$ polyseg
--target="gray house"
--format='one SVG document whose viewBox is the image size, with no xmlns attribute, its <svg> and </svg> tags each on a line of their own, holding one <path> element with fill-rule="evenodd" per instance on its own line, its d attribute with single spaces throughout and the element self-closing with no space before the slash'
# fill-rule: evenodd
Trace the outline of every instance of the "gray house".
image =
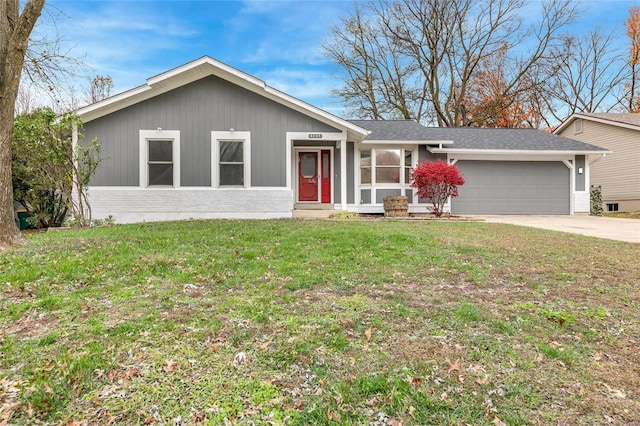
<svg viewBox="0 0 640 426">
<path fill-rule="evenodd" d="M 468 181 L 446 209 L 455 214 L 569 214 L 589 212 L 589 164 L 609 151 L 588 144 L 535 130 L 504 129 L 429 128 L 412 121 L 347 121 L 272 88 L 260 80 L 206 56 L 149 79 L 146 84 L 76 111 L 84 119 L 84 140 L 99 138 L 104 159 L 91 181 L 89 192 L 94 217 L 113 216 L 118 223 L 196 218 L 284 218 L 293 216 L 294 210 L 323 209 L 381 213 L 383 198 L 390 195 L 407 195 L 411 213 L 427 213 L 429 204 L 417 197 L 409 184 L 409 170 L 421 161 L 439 158 L 456 164 Z"/>
</svg>

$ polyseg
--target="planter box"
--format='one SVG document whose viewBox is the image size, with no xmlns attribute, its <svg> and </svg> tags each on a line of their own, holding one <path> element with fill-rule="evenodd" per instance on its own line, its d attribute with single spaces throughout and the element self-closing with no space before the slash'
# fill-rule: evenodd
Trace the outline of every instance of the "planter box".
<svg viewBox="0 0 640 426">
<path fill-rule="evenodd" d="M 408 198 L 405 196 L 393 196 L 389 197 L 384 197 L 383 201 L 384 213 L 384 217 L 408 217 Z"/>
</svg>

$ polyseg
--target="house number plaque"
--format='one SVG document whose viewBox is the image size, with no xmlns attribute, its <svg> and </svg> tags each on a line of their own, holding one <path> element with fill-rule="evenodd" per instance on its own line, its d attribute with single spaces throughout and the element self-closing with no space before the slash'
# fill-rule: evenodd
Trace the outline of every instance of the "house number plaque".
<svg viewBox="0 0 640 426">
<path fill-rule="evenodd" d="M 309 139 L 320 139 L 324 136 L 322 134 L 316 133 L 311 133 L 308 135 Z"/>
</svg>

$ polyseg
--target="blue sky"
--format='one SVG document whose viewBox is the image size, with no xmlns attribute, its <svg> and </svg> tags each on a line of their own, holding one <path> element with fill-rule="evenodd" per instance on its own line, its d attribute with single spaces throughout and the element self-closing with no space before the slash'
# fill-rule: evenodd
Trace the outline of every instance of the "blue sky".
<svg viewBox="0 0 640 426">
<path fill-rule="evenodd" d="M 108 75 L 113 78 L 116 93 L 144 84 L 148 78 L 202 56 L 207 55 L 264 80 L 267 84 L 319 107 L 340 115 L 342 110 L 340 101 L 330 97 L 330 90 L 339 86 L 340 81 L 335 68 L 321 53 L 321 44 L 328 36 L 332 27 L 352 9 L 352 0 L 234 1 L 202 0 L 196 1 L 147 0 L 143 1 L 125 0 L 114 1 L 98 0 L 49 0 L 43 22 L 47 22 L 47 16 L 62 13 L 67 17 L 55 19 L 58 30 L 72 48 L 72 55 L 82 57 L 93 75 Z M 582 18 L 574 27 L 576 32 L 599 26 L 606 31 L 617 30 L 621 43 L 625 43 L 623 22 L 634 2 L 627 0 L 581 0 Z M 537 2 L 533 1 L 529 4 L 535 11 Z"/>
</svg>

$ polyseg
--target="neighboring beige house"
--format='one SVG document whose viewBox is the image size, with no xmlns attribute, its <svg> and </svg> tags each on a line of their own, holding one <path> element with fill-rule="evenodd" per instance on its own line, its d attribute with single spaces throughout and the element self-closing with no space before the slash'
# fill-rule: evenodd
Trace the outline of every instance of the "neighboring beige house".
<svg viewBox="0 0 640 426">
<path fill-rule="evenodd" d="M 595 159 L 589 170 L 591 184 L 602 187 L 603 207 L 608 212 L 616 211 L 625 212 L 640 211 L 640 114 L 612 113 L 576 113 L 558 127 L 553 133 L 607 149 L 613 152 L 603 158 Z"/>
</svg>

